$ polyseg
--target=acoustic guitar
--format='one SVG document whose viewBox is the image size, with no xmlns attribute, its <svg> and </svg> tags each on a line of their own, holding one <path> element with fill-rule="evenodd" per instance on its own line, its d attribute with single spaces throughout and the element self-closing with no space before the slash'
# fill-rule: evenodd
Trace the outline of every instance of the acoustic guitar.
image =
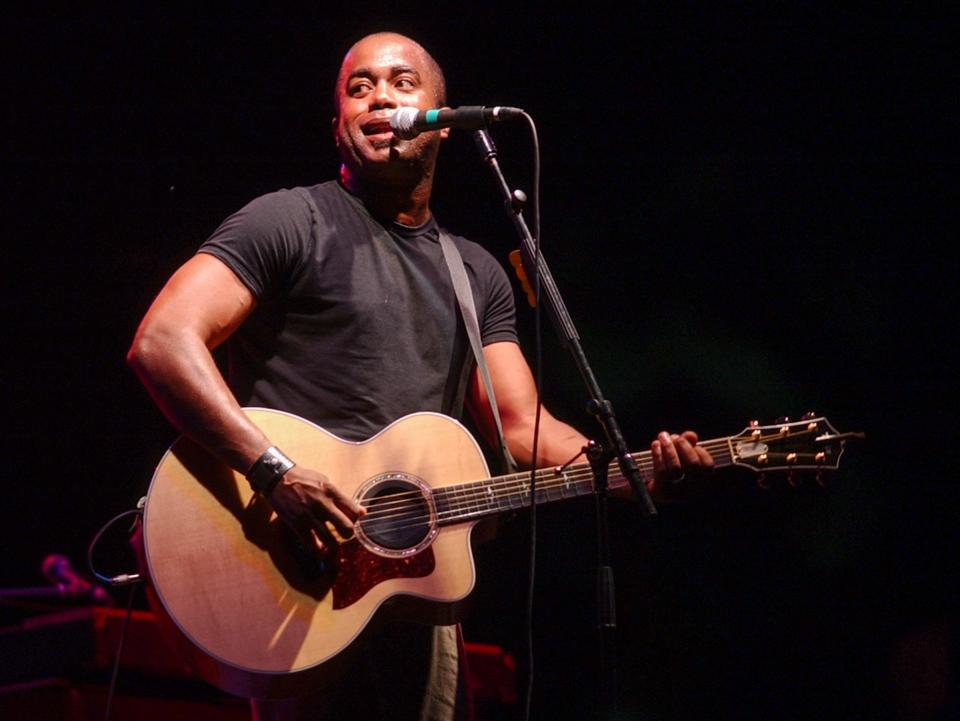
<svg viewBox="0 0 960 721">
<path fill-rule="evenodd" d="M 245 479 L 189 439 L 179 438 L 162 458 L 150 485 L 143 520 L 144 557 L 155 609 L 167 618 L 185 640 L 193 667 L 203 678 L 225 691 L 252 697 L 283 697 L 333 674 L 376 619 L 394 615 L 429 623 L 455 623 L 476 581 L 470 534 L 479 520 L 530 505 L 530 473 L 490 477 L 478 443 L 458 421 L 435 413 L 419 413 L 401 418 L 365 442 L 348 442 L 297 416 L 272 410 L 246 409 L 248 415 L 279 448 L 302 465 L 322 470 L 369 510 L 352 535 L 324 558 L 298 544 L 263 499 L 253 493 Z M 836 468 L 847 438 L 860 435 L 838 433 L 825 418 L 808 418 L 798 422 L 748 428 L 735 436 L 702 442 L 719 466 L 742 465 L 757 471 L 825 472 Z M 537 470 L 534 501 L 539 504 L 582 496 L 595 491 L 589 463 Z M 649 450 L 633 455 L 645 477 L 653 473 Z M 615 462 L 608 469 L 611 489 L 627 484 Z"/>
</svg>

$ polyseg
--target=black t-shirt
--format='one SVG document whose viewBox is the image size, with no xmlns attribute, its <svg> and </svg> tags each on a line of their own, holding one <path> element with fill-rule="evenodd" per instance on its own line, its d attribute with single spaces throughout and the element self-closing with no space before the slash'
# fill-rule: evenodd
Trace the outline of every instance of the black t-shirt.
<svg viewBox="0 0 960 721">
<path fill-rule="evenodd" d="M 333 181 L 315 186 L 278 191 L 256 199 L 227 219 L 199 249 L 225 262 L 257 298 L 257 308 L 228 342 L 228 382 L 241 405 L 268 407 L 295 413 L 342 437 L 362 441 L 402 415 L 420 410 L 457 415 L 462 404 L 464 372 L 473 362 L 433 219 L 417 228 L 377 223 L 359 200 Z M 461 254 L 472 286 L 483 344 L 516 340 L 513 294 L 503 269 L 487 251 L 474 243 L 451 235 Z"/>
</svg>

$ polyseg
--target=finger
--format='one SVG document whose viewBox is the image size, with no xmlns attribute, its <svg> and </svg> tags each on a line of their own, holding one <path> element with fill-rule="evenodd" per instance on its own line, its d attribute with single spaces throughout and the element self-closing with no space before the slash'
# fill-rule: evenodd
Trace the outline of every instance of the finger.
<svg viewBox="0 0 960 721">
<path fill-rule="evenodd" d="M 352 528 L 352 520 L 364 515 L 366 511 L 358 502 L 346 494 L 335 484 L 327 480 L 321 483 L 321 491 L 333 502 L 334 506 L 329 507 L 333 510 L 336 509 L 338 514 L 347 519 L 350 524 L 349 528 Z"/>
<path fill-rule="evenodd" d="M 324 550 L 331 551 L 337 548 L 341 541 L 336 537 L 331 529 L 331 523 L 330 525 L 322 518 L 314 514 L 314 521 L 313 532 L 318 540 L 319 547 Z"/>
<path fill-rule="evenodd" d="M 650 448 L 651 452 L 651 459 L 655 470 L 659 470 L 663 468 L 663 456 L 662 447 L 659 440 L 654 440 L 651 444 Z"/>
<path fill-rule="evenodd" d="M 330 521 L 338 533 L 345 537 L 352 537 L 354 525 L 352 519 L 339 507 L 351 501 L 329 479 L 323 478 L 318 483 L 315 491 L 311 494 L 310 505 L 310 510 L 318 524 Z"/>
<path fill-rule="evenodd" d="M 700 465 L 704 470 L 708 472 L 713 470 L 715 464 L 712 455 L 704 447 L 697 445 L 694 449 L 698 454 L 700 461 Z"/>
<path fill-rule="evenodd" d="M 698 442 L 698 434 L 693 431 L 687 430 L 681 434 L 690 444 L 695 446 Z"/>
<path fill-rule="evenodd" d="M 359 504 L 356 500 L 342 493 L 340 496 L 334 499 L 337 505 L 351 520 L 355 520 L 363 516 L 367 513 L 367 509 Z"/>
<path fill-rule="evenodd" d="M 648 488 L 657 487 L 665 475 L 662 447 L 659 440 L 653 440 L 650 447 L 653 474 L 652 478 L 648 481 Z"/>
<path fill-rule="evenodd" d="M 662 448 L 664 470 L 669 477 L 675 479 L 682 476 L 682 465 L 674 438 L 678 438 L 664 431 L 658 434 L 658 440 Z"/>
<path fill-rule="evenodd" d="M 713 457 L 707 449 L 698 444 L 698 435 L 693 431 L 688 430 L 681 434 L 693 447 L 693 449 L 697 456 L 697 464 L 703 471 L 711 471 L 715 465 Z"/>
<path fill-rule="evenodd" d="M 285 525 L 292 531 L 303 551 L 309 554 L 318 552 L 322 547 L 314 533 L 308 517 L 303 519 L 296 519 L 292 522 L 289 522 Z"/>
<path fill-rule="evenodd" d="M 675 434 L 671 436 L 682 467 L 689 468 L 699 466 L 700 462 L 700 458 L 696 451 L 694 446 L 685 435 L 677 435 Z"/>
<path fill-rule="evenodd" d="M 312 508 L 312 512 L 317 520 L 323 523 L 330 522 L 339 534 L 346 538 L 352 537 L 354 530 L 354 522 L 342 511 L 337 506 L 334 500 L 328 497 L 321 497 Z"/>
<path fill-rule="evenodd" d="M 654 440 L 650 445 L 651 457 L 652 462 L 655 473 L 663 469 L 663 459 L 662 446 L 658 440 Z"/>
</svg>

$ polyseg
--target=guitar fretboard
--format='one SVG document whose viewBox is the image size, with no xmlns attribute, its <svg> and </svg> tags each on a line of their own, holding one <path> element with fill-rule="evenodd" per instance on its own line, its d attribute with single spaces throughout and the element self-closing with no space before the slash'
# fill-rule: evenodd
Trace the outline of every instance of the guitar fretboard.
<svg viewBox="0 0 960 721">
<path fill-rule="evenodd" d="M 530 505 L 531 472 L 522 472 L 487 479 L 468 482 L 436 489 L 434 495 L 439 523 L 444 525 L 516 510 Z M 587 495 L 594 491 L 593 473 L 589 463 L 579 463 L 560 468 L 546 468 L 537 470 L 535 476 L 535 500 L 536 505 Z M 701 443 L 712 455 L 718 468 L 732 463 L 730 437 L 707 441 Z M 654 475 L 651 451 L 631 454 L 645 481 Z M 609 487 L 613 489 L 627 485 L 627 479 L 621 474 L 618 462 L 612 462 L 608 468 Z"/>
</svg>

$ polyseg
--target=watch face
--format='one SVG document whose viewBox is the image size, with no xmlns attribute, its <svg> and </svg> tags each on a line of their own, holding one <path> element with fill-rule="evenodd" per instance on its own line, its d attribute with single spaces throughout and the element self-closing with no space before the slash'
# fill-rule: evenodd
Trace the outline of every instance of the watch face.
<svg viewBox="0 0 960 721">
<path fill-rule="evenodd" d="M 269 494 L 283 475 L 295 464 L 275 448 L 271 448 L 256 462 L 247 476 L 252 488 L 257 492 Z"/>
</svg>

